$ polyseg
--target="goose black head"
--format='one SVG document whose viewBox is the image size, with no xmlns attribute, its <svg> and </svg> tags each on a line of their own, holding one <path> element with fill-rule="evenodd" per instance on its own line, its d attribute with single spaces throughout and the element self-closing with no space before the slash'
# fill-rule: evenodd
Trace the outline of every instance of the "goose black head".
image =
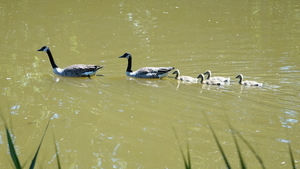
<svg viewBox="0 0 300 169">
<path fill-rule="evenodd" d="M 204 73 L 204 75 L 208 74 L 212 74 L 210 72 L 212 71 L 208 70 Z"/>
<path fill-rule="evenodd" d="M 175 70 L 172 74 L 178 74 L 179 70 L 177 70 L 179 69 Z"/>
<path fill-rule="evenodd" d="M 123 55 L 118 58 L 125 58 L 130 59 L 128 58 L 132 57 L 130 53 L 124 53 Z"/>
<path fill-rule="evenodd" d="M 204 75 L 203 74 L 199 74 L 197 78 L 204 78 Z"/>
<path fill-rule="evenodd" d="M 240 74 L 235 78 L 243 78 L 242 74 Z"/>
<path fill-rule="evenodd" d="M 36 51 L 40 51 L 47 52 L 47 50 L 50 48 L 48 46 L 44 46 L 40 49 Z"/>
</svg>

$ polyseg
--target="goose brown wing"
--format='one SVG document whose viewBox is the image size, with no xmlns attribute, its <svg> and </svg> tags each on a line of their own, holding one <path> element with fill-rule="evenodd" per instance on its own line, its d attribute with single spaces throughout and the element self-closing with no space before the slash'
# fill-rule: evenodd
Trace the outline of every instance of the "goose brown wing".
<svg viewBox="0 0 300 169">
<path fill-rule="evenodd" d="M 174 69 L 174 67 L 161 67 L 158 69 L 158 73 L 166 73 Z"/>
<path fill-rule="evenodd" d="M 138 74 L 144 74 L 153 73 L 157 73 L 158 72 L 158 68 L 156 67 L 143 67 L 139 69 L 135 72 L 138 72 Z"/>
<path fill-rule="evenodd" d="M 96 71 L 102 68 L 104 66 L 94 65 L 90 65 L 78 64 L 76 65 L 72 65 L 65 68 L 65 70 L 73 71 L 77 70 L 75 71 L 80 71 L 84 72 L 89 71 Z"/>
<path fill-rule="evenodd" d="M 90 65 L 78 64 L 76 65 L 72 65 L 65 68 L 63 72 L 64 76 L 68 76 L 75 77 L 83 76 L 88 75 L 84 73 L 90 72 L 92 72 L 90 73 L 95 72 L 103 67 L 104 66 L 96 65 Z"/>
<path fill-rule="evenodd" d="M 143 67 L 139 69 L 136 71 L 140 74 L 156 73 L 160 74 L 169 72 L 170 71 L 174 69 L 173 67 Z"/>
</svg>

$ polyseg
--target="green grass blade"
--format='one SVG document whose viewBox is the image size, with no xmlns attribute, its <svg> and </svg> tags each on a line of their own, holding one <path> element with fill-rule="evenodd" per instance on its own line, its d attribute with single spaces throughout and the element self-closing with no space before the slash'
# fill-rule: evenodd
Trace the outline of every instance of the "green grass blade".
<svg viewBox="0 0 300 169">
<path fill-rule="evenodd" d="M 204 113 L 204 116 L 212 133 L 215 141 L 216 141 L 216 143 L 220 151 L 225 163 L 227 168 L 230 169 L 231 169 L 231 167 L 229 163 L 229 161 L 226 156 L 225 153 L 222 148 L 218 139 L 210 123 L 207 119 L 207 118 Z"/>
<path fill-rule="evenodd" d="M 60 161 L 59 154 L 57 146 L 55 139 L 55 136 L 54 139 L 55 147 L 56 157 L 58 168 L 59 169 L 61 169 L 61 165 Z"/>
<path fill-rule="evenodd" d="M 10 132 L 9 132 L 7 124 L 2 112 L 1 108 L 0 110 L 0 114 L 2 121 L 3 119 L 5 129 L 6 131 L 6 133 L 8 144 L 9 149 L 11 158 L 12 158 L 13 163 L 16 169 L 20 169 L 22 168 L 18 157 L 15 149 L 14 144 L 12 140 Z"/>
<path fill-rule="evenodd" d="M 10 135 L 10 133 L 8 129 L 7 130 L 7 126 L 5 126 L 7 138 L 9 149 L 10 153 L 13 163 L 14 164 L 16 169 L 20 169 L 22 168 L 16 152 L 14 146 L 14 144 Z"/>
<path fill-rule="evenodd" d="M 236 135 L 238 135 L 239 138 L 245 143 L 247 147 L 251 150 L 252 154 L 254 154 L 255 158 L 257 159 L 260 164 L 262 168 L 262 169 L 266 169 L 264 164 L 263 161 L 258 154 L 246 139 L 244 139 L 240 133 L 231 126 L 230 121 L 228 116 L 226 116 L 229 127 L 231 130 L 232 131 L 234 131 Z"/>
<path fill-rule="evenodd" d="M 41 140 L 37 150 L 33 159 L 30 166 L 30 169 L 34 169 L 35 163 L 36 165 L 36 160 L 40 149 L 44 138 L 50 122 L 50 118 L 43 134 L 43 136 Z"/>
<path fill-rule="evenodd" d="M 266 169 L 264 164 L 263 161 L 258 154 L 250 144 L 251 143 L 248 143 L 246 139 L 245 140 L 239 132 L 236 132 L 236 133 L 241 140 L 245 143 L 250 150 L 251 150 L 252 154 L 254 154 L 255 157 L 258 161 L 263 169 Z"/>
<path fill-rule="evenodd" d="M 229 162 L 229 161 L 226 156 L 223 150 L 217 137 L 212 127 L 209 125 L 209 129 L 210 128 L 214 138 L 219 149 L 221 153 L 225 163 L 228 169 L 231 169 Z"/>
<path fill-rule="evenodd" d="M 237 152 L 239 157 L 240 163 L 242 169 L 246 169 L 247 168 L 243 159 L 240 147 L 239 146 L 237 139 L 236 140 L 235 130 L 233 130 L 233 129 L 229 121 L 229 119 L 228 121 L 229 127 L 231 131 L 232 136 L 234 140 L 234 142 L 236 146 Z M 228 119 L 228 117 L 226 118 Z"/>
<path fill-rule="evenodd" d="M 173 130 L 178 144 L 179 146 L 180 151 L 184 161 L 185 169 L 191 169 L 191 162 L 189 150 L 189 143 L 187 143 L 187 160 L 183 152 L 183 150 L 179 142 L 179 139 L 177 134 L 173 126 L 172 128 Z"/>
<path fill-rule="evenodd" d="M 290 156 L 293 169 L 296 169 L 295 161 L 293 156 L 291 148 L 290 143 L 288 143 L 289 152 Z"/>
<path fill-rule="evenodd" d="M 186 169 L 192 169 L 191 164 L 190 152 L 189 149 L 190 151 L 189 146 L 189 142 L 187 142 L 187 162 L 188 166 L 187 164 Z"/>
<path fill-rule="evenodd" d="M 242 157 L 241 151 L 239 147 L 238 143 L 236 139 L 236 137 L 234 133 L 235 131 L 232 130 L 231 132 L 232 134 L 233 140 L 234 138 L 234 143 L 235 143 L 239 158 L 241 166 L 242 169 L 246 169 L 247 168 L 244 161 Z"/>
</svg>

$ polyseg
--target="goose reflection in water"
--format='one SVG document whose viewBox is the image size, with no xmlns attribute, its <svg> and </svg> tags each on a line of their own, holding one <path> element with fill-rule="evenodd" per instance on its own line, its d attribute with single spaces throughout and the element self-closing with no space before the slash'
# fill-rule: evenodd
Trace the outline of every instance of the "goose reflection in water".
<svg viewBox="0 0 300 169">
<path fill-rule="evenodd" d="M 170 80 L 162 80 L 146 79 L 140 79 L 129 77 L 127 77 L 125 78 L 131 81 L 137 82 L 138 84 L 147 86 L 152 87 L 162 87 L 169 86 L 171 85 L 169 81 Z"/>
</svg>

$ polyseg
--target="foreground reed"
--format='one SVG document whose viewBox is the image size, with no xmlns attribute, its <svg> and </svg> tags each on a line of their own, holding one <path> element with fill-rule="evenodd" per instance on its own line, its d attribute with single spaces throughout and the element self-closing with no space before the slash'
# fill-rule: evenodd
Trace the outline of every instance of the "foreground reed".
<svg viewBox="0 0 300 169">
<path fill-rule="evenodd" d="M 3 121 L 4 122 L 4 126 L 6 134 L 8 146 L 9 148 L 10 156 L 13 162 L 12 164 L 14 168 L 18 169 L 22 169 L 26 163 L 23 164 L 23 167 L 21 164 L 17 153 L 16 152 L 15 146 L 12 138 L 12 134 L 9 129 L 6 121 L 1 110 L 0 109 L 0 114 L 1 118 Z M 31 161 L 29 168 L 30 169 L 34 169 L 36 165 L 37 161 L 36 161 L 42 145 L 42 143 L 44 139 L 48 128 L 50 123 L 50 119 L 49 119 L 42 137 L 37 149 L 34 156 Z M 61 168 L 60 165 L 59 158 L 57 154 L 58 169 L 59 168 Z M 57 153 L 58 151 L 56 145 L 55 144 L 55 149 Z"/>
<path fill-rule="evenodd" d="M 242 137 L 242 135 L 238 132 L 228 123 L 234 142 L 238 156 L 241 168 L 245 169 L 248 167 L 247 166 L 243 157 L 242 156 L 242 151 L 239 146 L 239 143 L 237 139 L 238 138 L 249 148 L 256 159 L 259 163 L 262 169 L 265 169 L 265 165 L 264 165 L 263 161 L 258 154 L 246 139 Z M 14 168 L 18 169 L 22 169 L 26 163 L 22 166 L 19 160 L 12 137 L 12 134 L 9 129 L 7 125 L 7 123 L 0 109 L 0 116 L 4 123 L 4 126 L 7 139 L 10 156 L 13 162 L 12 164 Z M 190 153 L 189 143 L 187 141 L 186 150 L 187 148 L 186 156 L 180 144 L 179 143 L 179 138 L 173 126 L 173 132 L 175 133 L 175 137 L 178 143 L 180 151 L 181 154 L 184 162 L 185 169 L 192 169 L 192 165 Z M 212 126 L 208 120 L 206 120 L 208 124 L 210 130 L 213 136 L 217 146 L 220 152 L 225 164 L 226 168 L 230 169 L 232 168 L 226 155 L 214 130 Z M 36 165 L 37 161 L 37 158 L 41 148 L 44 139 L 50 123 L 50 119 L 49 119 L 42 137 L 34 156 L 31 161 L 29 169 L 34 169 Z M 292 169 L 296 169 L 296 165 L 295 162 L 290 143 L 288 143 L 288 149 L 291 161 Z M 61 165 L 57 146 L 55 143 L 55 147 L 57 166 L 60 169 L 61 169 Z M 56 142 L 54 136 L 54 143 Z"/>
<path fill-rule="evenodd" d="M 229 122 L 228 121 L 228 125 L 234 141 L 240 164 L 240 168 L 245 169 L 247 168 L 247 166 L 244 159 L 242 155 L 242 151 L 239 146 L 239 143 L 237 139 L 238 138 L 248 147 L 259 163 L 262 169 L 266 169 L 265 164 L 264 164 L 262 159 L 261 158 L 251 145 L 246 139 L 242 137 L 242 135 L 238 132 L 231 126 Z M 224 161 L 224 163 L 227 169 L 231 169 L 232 168 L 223 148 L 222 147 L 218 138 L 212 126 L 205 116 L 208 126 L 213 136 L 217 146 L 219 150 Z M 185 155 L 179 143 L 179 140 L 176 132 L 174 128 L 172 128 L 175 134 L 176 139 L 179 145 L 179 147 L 181 154 L 183 158 L 185 169 L 192 169 L 191 157 L 190 156 L 189 144 L 187 141 L 187 155 Z M 288 148 L 291 161 L 291 168 L 296 169 L 295 161 L 293 155 L 290 143 L 288 143 Z"/>
<path fill-rule="evenodd" d="M 185 156 L 182 148 L 179 142 L 179 139 L 177 134 L 173 126 L 172 130 L 173 129 L 177 142 L 179 146 L 180 151 L 182 155 L 182 157 L 184 161 L 185 169 L 192 169 L 191 165 L 191 161 L 189 149 L 189 144 L 187 141 L 187 157 Z"/>
</svg>

